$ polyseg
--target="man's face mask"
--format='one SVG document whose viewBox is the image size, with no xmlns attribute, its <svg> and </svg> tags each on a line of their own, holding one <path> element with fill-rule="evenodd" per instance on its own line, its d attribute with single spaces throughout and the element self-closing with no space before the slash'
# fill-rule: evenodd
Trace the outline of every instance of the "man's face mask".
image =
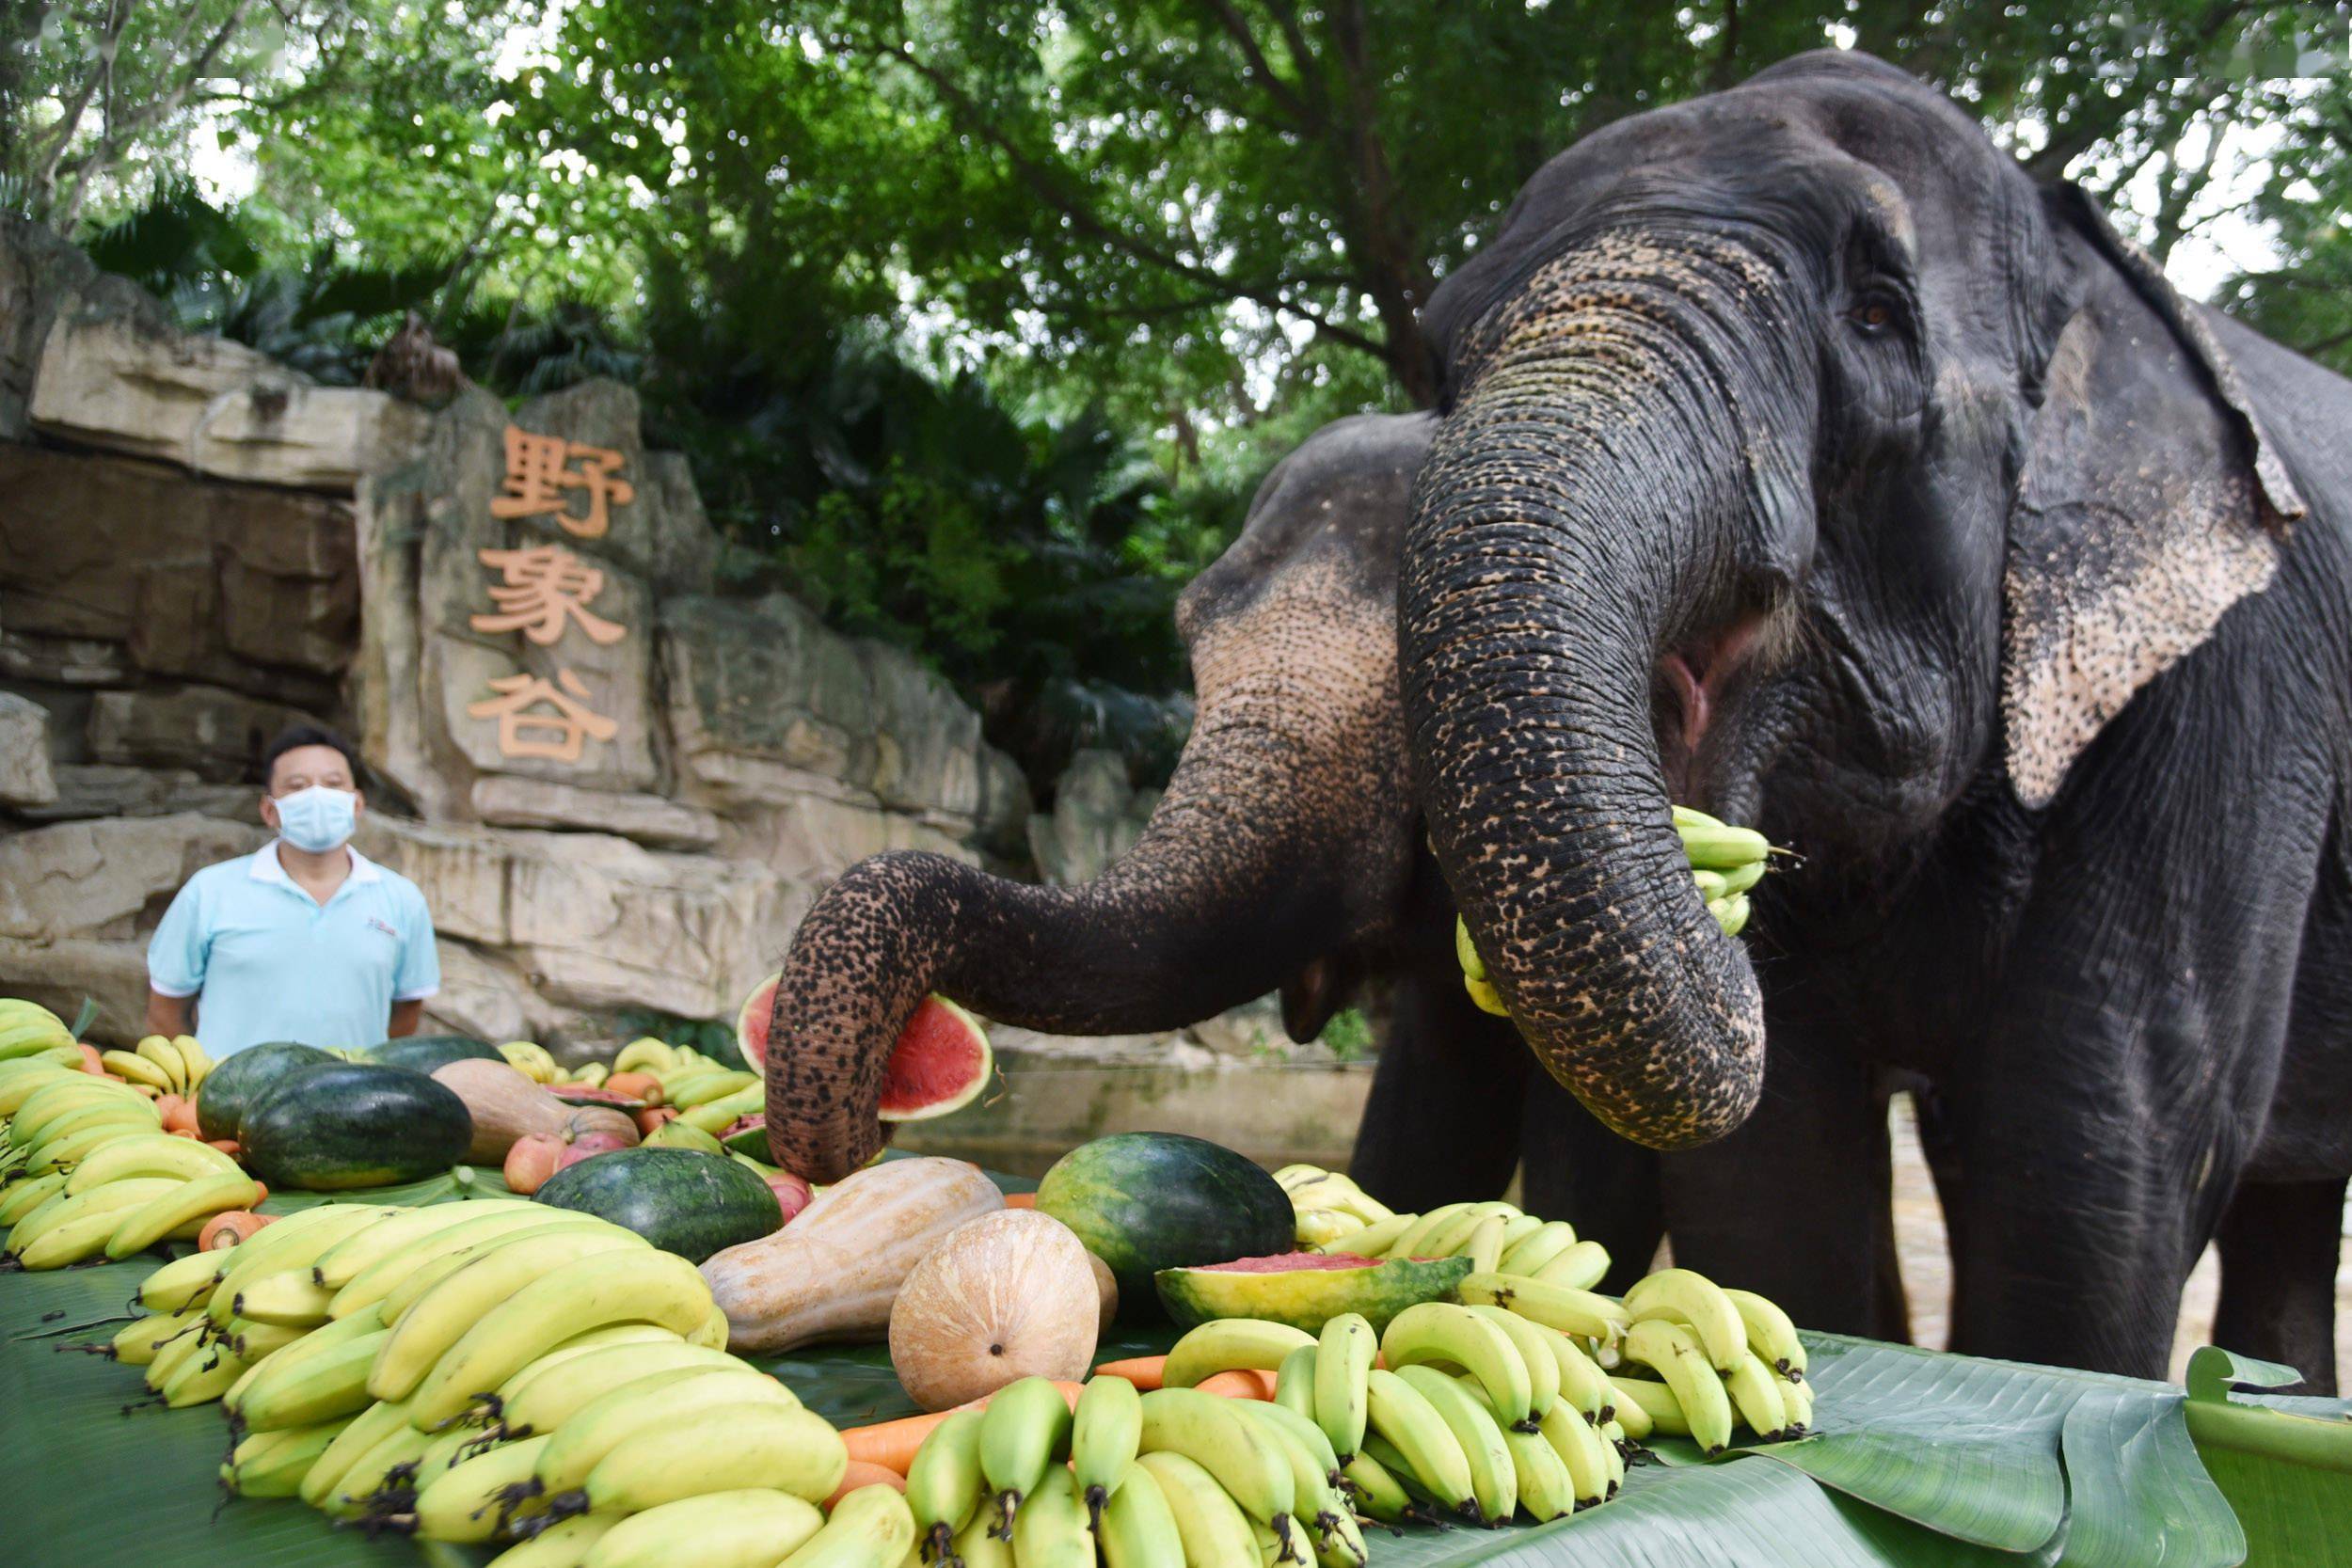
<svg viewBox="0 0 2352 1568">
<path fill-rule="evenodd" d="M 282 837 L 298 849 L 319 854 L 339 847 L 352 836 L 356 823 L 357 797 L 355 792 L 316 784 L 276 799 L 275 804 Z"/>
</svg>

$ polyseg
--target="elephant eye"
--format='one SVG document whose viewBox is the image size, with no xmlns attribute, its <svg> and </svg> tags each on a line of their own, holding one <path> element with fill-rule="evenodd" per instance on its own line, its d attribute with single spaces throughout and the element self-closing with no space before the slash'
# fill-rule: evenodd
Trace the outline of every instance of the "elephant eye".
<svg viewBox="0 0 2352 1568">
<path fill-rule="evenodd" d="M 1873 338 L 1885 336 L 1900 325 L 1901 312 L 1899 304 L 1885 293 L 1873 293 L 1863 296 L 1848 309 L 1847 317 L 1861 335 Z"/>
</svg>

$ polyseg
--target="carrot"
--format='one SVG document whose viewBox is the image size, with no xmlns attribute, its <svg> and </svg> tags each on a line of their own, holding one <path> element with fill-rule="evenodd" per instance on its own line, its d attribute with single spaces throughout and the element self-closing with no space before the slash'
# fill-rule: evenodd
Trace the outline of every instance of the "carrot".
<svg viewBox="0 0 2352 1568">
<path fill-rule="evenodd" d="M 876 1464 L 853 1460 L 847 1466 L 843 1480 L 824 1504 L 828 1513 L 850 1493 L 869 1485 L 888 1485 L 902 1494 L 908 1485 L 905 1477 L 897 1471 Z"/>
<path fill-rule="evenodd" d="M 1011 1209 L 1034 1209 L 1036 1204 L 1036 1193 L 1013 1193 L 1005 1195 L 1005 1207 Z"/>
<path fill-rule="evenodd" d="M 1252 1370 L 1231 1370 L 1214 1374 L 1196 1385 L 1201 1391 L 1228 1398 L 1271 1401 L 1274 1397 L 1277 1377 L 1275 1373 Z"/>
<path fill-rule="evenodd" d="M 1098 1365 L 1094 1370 L 1094 1375 L 1121 1377 L 1134 1384 L 1139 1391 L 1154 1391 L 1162 1386 L 1166 1354 L 1158 1354 L 1110 1361 Z"/>
<path fill-rule="evenodd" d="M 840 1433 L 851 1462 L 879 1465 L 903 1476 L 926 1437 L 950 1416 L 964 1410 L 985 1409 L 993 1394 L 949 1410 L 902 1418 L 867 1426 L 846 1429 Z M 1077 1382 L 1058 1380 L 1056 1384 L 1073 1411 L 1084 1385 Z"/>
<path fill-rule="evenodd" d="M 195 1134 L 200 1130 L 194 1101 L 181 1097 L 167 1095 L 159 1098 L 157 1104 L 163 1127 L 167 1131 L 184 1131 Z"/>
<path fill-rule="evenodd" d="M 106 1070 L 100 1052 L 96 1047 L 83 1042 L 78 1048 L 83 1059 L 81 1071 L 104 1078 L 115 1076 Z"/>
<path fill-rule="evenodd" d="M 238 1244 L 273 1221 L 276 1216 L 267 1216 L 247 1211 L 229 1211 L 215 1214 L 205 1223 L 199 1235 L 197 1244 L 199 1251 L 215 1250 Z"/>
</svg>

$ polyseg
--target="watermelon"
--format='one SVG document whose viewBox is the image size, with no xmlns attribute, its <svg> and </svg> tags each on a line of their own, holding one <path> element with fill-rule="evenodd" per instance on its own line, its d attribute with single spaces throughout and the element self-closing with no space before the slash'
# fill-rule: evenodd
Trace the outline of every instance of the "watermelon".
<svg viewBox="0 0 2352 1568">
<path fill-rule="evenodd" d="M 1210 1265 L 1160 1270 L 1153 1279 L 1159 1298 L 1174 1323 L 1185 1329 L 1214 1319 L 1248 1318 L 1283 1323 L 1317 1334 L 1327 1319 L 1349 1311 L 1362 1314 L 1377 1334 L 1405 1307 L 1425 1302 L 1454 1300 L 1460 1281 L 1471 1271 L 1470 1258 L 1375 1259 L 1354 1255 L 1289 1252 Z"/>
<path fill-rule="evenodd" d="M 900 1031 L 886 1067 L 878 1115 L 885 1122 L 930 1119 L 964 1107 L 982 1092 L 994 1071 L 993 1053 L 984 1028 L 973 1015 L 945 996 L 931 994 L 921 1003 Z M 762 1072 L 775 996 L 782 978 L 780 972 L 764 979 L 739 1007 L 736 1022 L 737 1044 L 748 1069 Z"/>
<path fill-rule="evenodd" d="M 325 1051 L 292 1041 L 261 1042 L 223 1057 L 202 1081 L 196 1099 L 199 1130 L 206 1140 L 239 1138 L 241 1119 L 248 1106 L 285 1074 L 333 1064 L 337 1059 Z"/>
<path fill-rule="evenodd" d="M 1156 1303 L 1154 1277 L 1161 1270 L 1192 1268 L 1275 1253 L 1292 1245 L 1295 1219 L 1289 1197 L 1263 1169 L 1245 1157 L 1204 1139 L 1165 1132 L 1129 1132 L 1100 1138 L 1070 1151 L 1050 1168 L 1038 1188 L 1035 1207 L 1071 1228 L 1115 1274 L 1121 1302 L 1147 1309 Z"/>
<path fill-rule="evenodd" d="M 496 1048 L 482 1040 L 461 1036 L 414 1036 L 386 1040 L 369 1049 L 361 1059 L 382 1066 L 403 1069 L 428 1075 L 453 1061 L 469 1059 L 504 1061 Z"/>
<path fill-rule="evenodd" d="M 536 1202 L 592 1213 L 634 1231 L 655 1245 L 698 1263 L 722 1249 L 765 1237 L 785 1223 L 779 1198 L 765 1180 L 730 1157 L 677 1148 L 642 1147 L 599 1154 L 559 1170 L 534 1194 Z"/>
<path fill-rule="evenodd" d="M 330 1063 L 285 1073 L 245 1108 L 238 1130 L 242 1161 L 273 1188 L 330 1191 L 389 1185 L 448 1171 L 465 1155 L 472 1138 L 472 1118 L 457 1094 L 427 1075 L 380 1065 Z"/>
</svg>

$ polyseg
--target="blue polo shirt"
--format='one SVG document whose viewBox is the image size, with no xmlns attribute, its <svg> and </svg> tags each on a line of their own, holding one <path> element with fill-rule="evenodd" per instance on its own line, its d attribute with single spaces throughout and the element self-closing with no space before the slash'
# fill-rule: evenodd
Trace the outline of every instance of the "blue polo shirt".
<svg viewBox="0 0 2352 1568">
<path fill-rule="evenodd" d="M 352 872 L 323 906 L 293 881 L 280 864 L 275 841 L 254 854 L 199 869 L 180 890 L 151 939 L 148 958 L 151 985 L 163 995 L 199 998 L 196 1035 L 215 1058 L 267 1040 L 292 1040 L 321 1047 L 371 1045 L 384 1039 L 392 1005 L 430 997 L 440 983 L 435 942 L 425 900 L 414 883 L 349 849 Z"/>
</svg>

